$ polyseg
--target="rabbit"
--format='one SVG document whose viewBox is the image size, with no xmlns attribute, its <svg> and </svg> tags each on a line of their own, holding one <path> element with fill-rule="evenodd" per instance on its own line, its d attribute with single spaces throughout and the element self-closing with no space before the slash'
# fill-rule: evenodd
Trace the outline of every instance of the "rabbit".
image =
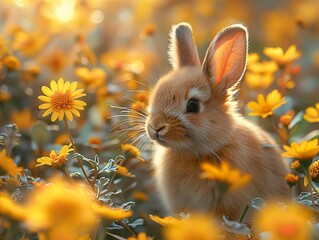
<svg viewBox="0 0 319 240">
<path fill-rule="evenodd" d="M 236 111 L 237 104 L 233 97 L 237 86 L 244 74 L 247 63 L 248 45 L 248 33 L 246 27 L 240 24 L 235 24 L 228 27 L 219 32 L 209 46 L 202 65 L 194 42 L 192 28 L 188 23 L 183 22 L 173 26 L 170 34 L 171 42 L 168 54 L 173 70 L 160 78 L 154 87 L 149 99 L 148 114 L 144 127 L 148 137 L 154 144 L 153 159 L 156 182 L 164 204 L 170 213 L 193 212 L 213 213 L 218 217 L 225 215 L 232 219 L 238 219 L 246 205 L 250 205 L 252 199 L 256 197 L 282 199 L 290 196 L 290 190 L 284 178 L 288 170 L 273 139 L 262 129 L 245 119 Z M 214 189 L 215 185 L 214 180 L 200 178 L 202 171 L 200 165 L 204 160 L 216 165 L 223 161 L 227 161 L 231 167 L 252 175 L 252 179 L 246 186 L 234 192 L 227 192 L 222 198 L 218 205 L 215 204 L 216 198 Z"/>
</svg>

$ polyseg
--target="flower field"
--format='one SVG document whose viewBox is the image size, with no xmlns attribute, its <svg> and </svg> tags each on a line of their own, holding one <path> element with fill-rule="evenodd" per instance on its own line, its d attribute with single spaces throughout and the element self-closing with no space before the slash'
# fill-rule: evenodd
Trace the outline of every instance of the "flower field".
<svg viewBox="0 0 319 240">
<path fill-rule="evenodd" d="M 153 239 L 176 240 L 250 239 L 271 240 L 296 240 L 319 239 L 319 9 L 319 2 L 315 0 L 242 0 L 161 1 L 147 0 L 1 0 L 0 5 L 0 239 L 55 240 L 96 240 L 113 239 L 146 240 Z M 249 35 L 246 71 L 231 96 L 238 102 L 236 110 L 251 122 L 261 127 L 274 139 L 277 146 L 265 144 L 261 147 L 268 150 L 277 147 L 289 170 L 281 179 L 287 183 L 291 197 L 283 199 L 264 199 L 259 196 L 249 200 L 236 219 L 225 213 L 221 217 L 216 213 L 224 199 L 248 188 L 256 176 L 255 172 L 244 172 L 225 158 L 220 163 L 205 161 L 197 163 L 198 180 L 208 185 L 214 184 L 214 200 L 211 211 L 201 212 L 191 211 L 173 212 L 169 210 L 157 185 L 153 156 L 154 144 L 144 126 L 152 114 L 149 105 L 154 87 L 161 76 L 171 71 L 175 63 L 166 54 L 172 50 L 172 26 L 184 21 L 191 25 L 201 63 L 211 42 L 220 30 L 232 24 L 242 24 L 247 27 Z M 192 115 L 201 112 L 192 97 L 188 107 Z M 190 203 L 201 197 L 193 195 Z M 182 171 L 182 166 L 176 166 L 176 170 Z M 217 79 L 216 85 L 223 80 Z"/>
</svg>

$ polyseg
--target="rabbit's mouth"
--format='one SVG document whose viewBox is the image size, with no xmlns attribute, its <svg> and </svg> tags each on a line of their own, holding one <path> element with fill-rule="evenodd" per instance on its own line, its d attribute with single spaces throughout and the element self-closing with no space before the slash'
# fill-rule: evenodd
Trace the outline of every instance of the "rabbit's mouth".
<svg viewBox="0 0 319 240">
<path fill-rule="evenodd" d="M 150 139 L 155 141 L 162 145 L 166 143 L 168 142 L 165 139 L 165 135 L 167 132 L 167 127 L 163 126 L 155 128 L 151 124 L 147 124 L 147 134 Z"/>
<path fill-rule="evenodd" d="M 188 133 L 186 128 L 179 119 L 173 119 L 175 118 L 168 119 L 171 121 L 164 121 L 161 119 L 159 120 L 150 118 L 146 120 L 145 130 L 149 138 L 150 139 L 161 145 L 165 147 L 174 148 L 179 148 L 181 144 L 182 145 L 185 145 L 185 141 L 189 138 L 184 136 Z"/>
<path fill-rule="evenodd" d="M 169 126 L 167 125 L 163 125 L 154 127 L 152 124 L 148 123 L 146 126 L 146 132 L 149 138 L 159 144 L 165 147 L 171 147 L 172 144 L 169 136 L 171 135 L 169 131 Z"/>
</svg>

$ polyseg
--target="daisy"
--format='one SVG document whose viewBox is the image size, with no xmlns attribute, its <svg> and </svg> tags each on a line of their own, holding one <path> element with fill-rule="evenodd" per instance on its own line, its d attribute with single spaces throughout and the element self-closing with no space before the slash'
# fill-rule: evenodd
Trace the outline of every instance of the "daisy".
<svg viewBox="0 0 319 240">
<path fill-rule="evenodd" d="M 41 101 L 45 102 L 38 107 L 41 109 L 46 110 L 42 116 L 44 117 L 52 113 L 51 118 L 52 123 L 58 119 L 60 121 L 64 119 L 64 116 L 66 116 L 68 120 L 73 121 L 73 114 L 78 117 L 80 116 L 79 110 L 83 110 L 86 105 L 85 101 L 76 100 L 81 97 L 87 95 L 83 93 L 83 89 L 76 89 L 78 83 L 74 82 L 70 83 L 69 81 L 64 82 L 63 78 L 60 78 L 57 82 L 53 80 L 50 83 L 50 88 L 46 86 L 42 86 L 42 92 L 45 94 L 38 97 Z"/>
</svg>

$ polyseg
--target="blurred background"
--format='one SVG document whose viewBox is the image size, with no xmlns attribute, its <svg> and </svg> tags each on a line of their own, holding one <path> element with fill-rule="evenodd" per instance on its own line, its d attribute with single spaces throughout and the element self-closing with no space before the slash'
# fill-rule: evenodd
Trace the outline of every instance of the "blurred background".
<svg viewBox="0 0 319 240">
<path fill-rule="evenodd" d="M 18 127 L 20 134 L 19 146 L 13 149 L 15 160 L 19 165 L 31 170 L 33 176 L 46 179 L 54 173 L 55 169 L 35 167 L 37 158 L 46 154 L 53 149 L 60 149 L 61 144 L 68 144 L 68 139 L 63 124 L 56 122 L 52 123 L 49 118 L 41 118 L 42 112 L 38 108 L 40 103 L 37 97 L 42 94 L 40 86 L 47 85 L 52 79 L 57 80 L 62 77 L 67 81 L 78 81 L 80 87 L 85 89 L 87 95 L 83 100 L 88 104 L 81 116 L 70 123 L 71 129 L 80 153 L 93 159 L 96 154 L 106 161 L 121 153 L 120 145 L 135 137 L 124 130 L 128 126 L 122 123 L 126 118 L 116 117 L 120 110 L 109 107 L 110 105 L 134 108 L 134 102 L 147 103 L 148 93 L 159 77 L 171 70 L 167 57 L 171 25 L 184 21 L 189 22 L 193 28 L 194 36 L 202 61 L 209 44 L 217 32 L 230 24 L 241 23 L 249 28 L 249 53 L 259 53 L 260 61 L 269 60 L 263 53 L 264 47 L 279 47 L 286 51 L 293 43 L 302 54 L 292 67 L 295 72 L 290 80 L 295 83 L 285 91 L 289 99 L 288 109 L 293 108 L 297 112 L 318 102 L 319 78 L 319 0 L 313 0 L 241 0 L 161 0 L 17 0 L 0 0 L 0 132 L 6 132 L 5 124 L 15 123 Z M 149 161 L 141 162 L 132 161 L 127 167 L 137 176 L 122 181 L 123 197 L 136 201 L 135 214 L 146 219 L 149 213 L 163 216 L 165 212 L 157 199 Z M 254 88 L 245 77 L 241 86 L 240 103 L 241 111 L 247 115 L 246 103 L 256 98 L 258 93 L 267 93 L 277 85 L 273 81 L 265 88 Z M 299 134 L 319 126 L 315 125 L 301 127 Z M 146 147 L 141 156 L 147 160 L 151 157 Z M 70 169 L 76 171 L 77 166 L 70 163 Z M 261 122 L 267 129 L 270 123 Z M 155 229 L 153 235 L 157 234 Z"/>
</svg>

